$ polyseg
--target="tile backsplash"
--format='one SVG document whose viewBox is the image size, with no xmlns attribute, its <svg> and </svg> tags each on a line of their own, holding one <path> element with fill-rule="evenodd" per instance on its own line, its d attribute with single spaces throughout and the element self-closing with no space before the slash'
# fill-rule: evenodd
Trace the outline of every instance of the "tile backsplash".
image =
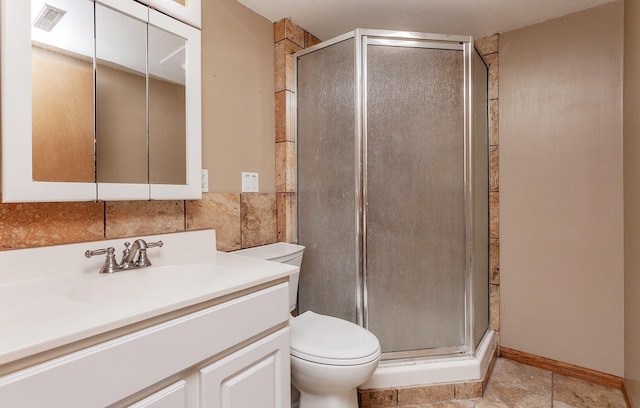
<svg viewBox="0 0 640 408">
<path fill-rule="evenodd" d="M 276 242 L 277 238 L 276 209 L 276 193 L 203 193 L 203 200 L 95 202 L 30 203 L 0 203 L 0 250 L 28 248 L 143 235 L 158 234 L 211 228 L 216 229 L 218 250 L 229 251 Z"/>
</svg>

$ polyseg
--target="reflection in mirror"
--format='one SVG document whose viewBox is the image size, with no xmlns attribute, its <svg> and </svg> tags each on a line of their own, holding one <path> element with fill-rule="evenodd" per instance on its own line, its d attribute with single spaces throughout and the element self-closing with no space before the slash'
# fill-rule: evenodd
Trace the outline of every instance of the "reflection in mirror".
<svg viewBox="0 0 640 408">
<path fill-rule="evenodd" d="M 149 171 L 150 182 L 154 184 L 186 184 L 186 115 L 185 92 L 185 62 L 186 40 L 176 35 L 151 25 L 148 26 L 149 68 Z"/>
<path fill-rule="evenodd" d="M 96 3 L 95 16 L 96 43 L 95 47 L 96 63 L 96 162 L 97 182 L 102 183 L 148 183 L 147 105 L 146 74 L 147 27 L 146 23 Z"/>
<path fill-rule="evenodd" d="M 93 64 L 93 3 L 88 1 L 65 0 L 37 0 L 31 0 L 31 30 L 32 48 L 31 52 L 32 74 L 32 160 L 33 180 L 40 181 L 95 182 L 94 159 Z"/>
</svg>

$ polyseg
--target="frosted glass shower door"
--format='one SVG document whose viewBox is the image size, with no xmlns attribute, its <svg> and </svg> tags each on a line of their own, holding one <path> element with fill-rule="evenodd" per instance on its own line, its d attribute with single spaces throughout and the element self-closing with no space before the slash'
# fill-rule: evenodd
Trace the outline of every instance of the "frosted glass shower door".
<svg viewBox="0 0 640 408">
<path fill-rule="evenodd" d="M 380 340 L 383 352 L 390 353 L 443 348 L 462 350 L 465 344 L 465 281 L 466 277 L 465 188 L 465 159 L 464 56 L 462 50 L 399 46 L 367 45 L 366 53 L 365 222 L 366 227 L 365 242 L 366 325 Z"/>
<path fill-rule="evenodd" d="M 310 310 L 342 318 L 353 322 L 357 321 L 359 253 L 358 228 L 358 210 L 360 203 L 355 200 L 358 176 L 356 161 L 355 113 L 354 42 L 352 38 L 300 57 L 297 64 L 298 160 L 298 219 L 299 243 L 305 246 L 299 286 L 299 312 Z"/>
</svg>

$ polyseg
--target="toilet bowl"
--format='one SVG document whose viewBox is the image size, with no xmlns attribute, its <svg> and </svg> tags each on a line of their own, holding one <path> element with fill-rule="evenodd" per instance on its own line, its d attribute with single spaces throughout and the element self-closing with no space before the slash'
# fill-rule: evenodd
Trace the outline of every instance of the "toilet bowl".
<svg viewBox="0 0 640 408">
<path fill-rule="evenodd" d="M 309 408 L 332 407 L 339 408 L 358 408 L 357 388 L 371 377 L 377 366 L 380 356 L 380 349 L 378 340 L 372 333 L 354 324 L 344 320 L 307 311 L 299 316 L 290 320 L 291 334 L 291 361 L 292 383 L 295 388 L 300 391 L 300 408 Z"/>
<path fill-rule="evenodd" d="M 378 364 L 381 353 L 378 339 L 369 331 L 348 321 L 308 311 L 290 319 L 291 354 L 291 380 L 293 389 L 292 408 L 298 407 L 297 395 L 295 391 L 299 391 L 299 408 L 358 408 L 357 387 L 367 381 L 373 374 Z M 278 243 L 233 252 L 235 254 L 290 264 L 300 268 L 304 246 L 284 243 Z M 291 276 L 290 287 L 290 301 L 291 311 L 295 310 L 297 302 L 298 273 Z"/>
</svg>

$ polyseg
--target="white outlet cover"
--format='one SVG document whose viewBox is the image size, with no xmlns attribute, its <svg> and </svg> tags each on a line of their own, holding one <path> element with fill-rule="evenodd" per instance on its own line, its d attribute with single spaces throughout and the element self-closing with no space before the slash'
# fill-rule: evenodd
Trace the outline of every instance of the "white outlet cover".
<svg viewBox="0 0 640 408">
<path fill-rule="evenodd" d="M 250 172 L 242 172 L 242 192 L 259 192 L 259 178 L 258 173 Z"/>
<path fill-rule="evenodd" d="M 204 192 L 208 192 L 209 190 L 208 174 L 208 170 L 206 169 L 202 169 L 201 182 L 201 191 Z"/>
</svg>

